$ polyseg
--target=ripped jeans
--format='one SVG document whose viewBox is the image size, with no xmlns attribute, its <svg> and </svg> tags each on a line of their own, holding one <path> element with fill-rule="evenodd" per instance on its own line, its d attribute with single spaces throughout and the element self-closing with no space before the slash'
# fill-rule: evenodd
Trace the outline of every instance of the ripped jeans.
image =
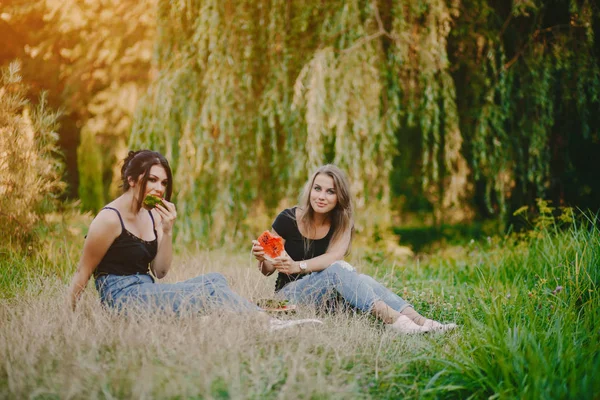
<svg viewBox="0 0 600 400">
<path fill-rule="evenodd" d="M 172 312 L 178 315 L 185 313 L 207 313 L 212 311 L 223 310 L 237 312 L 251 312 L 262 311 L 259 307 L 251 303 L 231 290 L 224 276 L 219 273 L 210 273 L 177 283 L 155 283 L 153 278 L 147 274 L 125 275 L 100 275 L 95 282 L 102 304 L 110 308 L 131 311 L 161 311 Z"/>
<path fill-rule="evenodd" d="M 370 312 L 376 301 L 383 301 L 390 307 L 399 312 L 411 305 L 371 277 L 364 274 L 360 274 L 348 263 L 344 261 L 337 261 L 321 271 L 311 273 L 286 285 L 277 294 L 295 304 L 314 305 L 318 307 L 328 307 L 328 302 L 340 298 L 345 304 L 363 312 Z"/>
</svg>

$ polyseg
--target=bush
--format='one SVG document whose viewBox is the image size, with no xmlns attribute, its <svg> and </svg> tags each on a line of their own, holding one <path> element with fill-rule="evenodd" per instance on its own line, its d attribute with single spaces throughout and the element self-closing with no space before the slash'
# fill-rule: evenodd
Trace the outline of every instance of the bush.
<svg viewBox="0 0 600 400">
<path fill-rule="evenodd" d="M 0 231 L 0 247 L 10 245 L 23 246 L 35 240 L 35 229 L 43 215 L 53 210 L 56 205 L 56 199 L 65 190 L 65 184 L 61 179 L 64 166 L 57 145 L 58 136 L 56 132 L 58 114 L 47 109 L 45 93 L 41 96 L 38 107 L 34 107 L 26 100 L 25 93 L 26 87 L 21 80 L 19 62 L 12 62 L 8 68 L 2 70 L 0 84 L 0 223 L 3 227 Z"/>
</svg>

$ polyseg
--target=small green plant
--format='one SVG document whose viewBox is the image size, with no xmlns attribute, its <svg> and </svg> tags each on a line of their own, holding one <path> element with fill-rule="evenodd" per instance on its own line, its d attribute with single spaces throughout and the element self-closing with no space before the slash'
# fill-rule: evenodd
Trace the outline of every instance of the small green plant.
<svg viewBox="0 0 600 400">
<path fill-rule="evenodd" d="M 536 201 L 536 209 L 532 212 L 530 212 L 530 207 L 526 205 L 519 208 L 512 215 L 516 217 L 520 216 L 530 227 L 529 235 L 538 235 L 538 236 L 548 229 L 558 229 L 568 227 L 575 221 L 575 215 L 572 207 L 553 207 L 550 205 L 550 201 L 539 198 Z"/>
</svg>

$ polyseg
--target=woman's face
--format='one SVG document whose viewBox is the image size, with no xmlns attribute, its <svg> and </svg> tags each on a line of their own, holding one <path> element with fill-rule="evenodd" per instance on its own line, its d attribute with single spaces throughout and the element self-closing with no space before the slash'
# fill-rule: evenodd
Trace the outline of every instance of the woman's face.
<svg viewBox="0 0 600 400">
<path fill-rule="evenodd" d="M 310 204 L 315 212 L 321 214 L 326 214 L 335 208 L 337 204 L 337 194 L 333 178 L 328 175 L 322 174 L 317 174 L 313 183 L 310 194 Z"/>
<path fill-rule="evenodd" d="M 161 198 L 163 198 L 167 188 L 168 181 L 167 174 L 163 166 L 159 165 L 153 165 L 149 172 L 148 178 L 144 192 L 142 193 L 143 197 L 149 194 L 155 195 Z M 140 176 L 137 183 L 140 184 L 142 176 Z"/>
</svg>

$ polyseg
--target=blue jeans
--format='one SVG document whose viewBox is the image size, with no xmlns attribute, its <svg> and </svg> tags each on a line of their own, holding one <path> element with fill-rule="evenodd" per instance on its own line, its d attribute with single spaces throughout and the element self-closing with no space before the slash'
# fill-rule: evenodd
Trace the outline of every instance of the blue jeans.
<svg viewBox="0 0 600 400">
<path fill-rule="evenodd" d="M 127 275 L 103 275 L 97 278 L 95 283 L 102 303 L 108 307 L 120 310 L 156 311 L 156 310 L 172 312 L 178 315 L 185 313 L 201 313 L 222 310 L 238 312 L 251 312 L 262 311 L 259 307 L 253 304 L 230 289 L 224 276 L 218 273 L 209 273 L 182 282 L 170 284 L 157 284 L 150 275 L 145 274 Z"/>
<path fill-rule="evenodd" d="M 280 290 L 278 294 L 293 303 L 306 305 L 327 306 L 328 302 L 335 298 L 340 298 L 348 305 L 363 312 L 370 312 L 376 301 L 383 301 L 390 307 L 399 312 L 411 305 L 368 275 L 360 274 L 349 264 L 343 261 L 338 261 L 321 271 L 312 273 L 298 280 L 289 283 Z"/>
</svg>

